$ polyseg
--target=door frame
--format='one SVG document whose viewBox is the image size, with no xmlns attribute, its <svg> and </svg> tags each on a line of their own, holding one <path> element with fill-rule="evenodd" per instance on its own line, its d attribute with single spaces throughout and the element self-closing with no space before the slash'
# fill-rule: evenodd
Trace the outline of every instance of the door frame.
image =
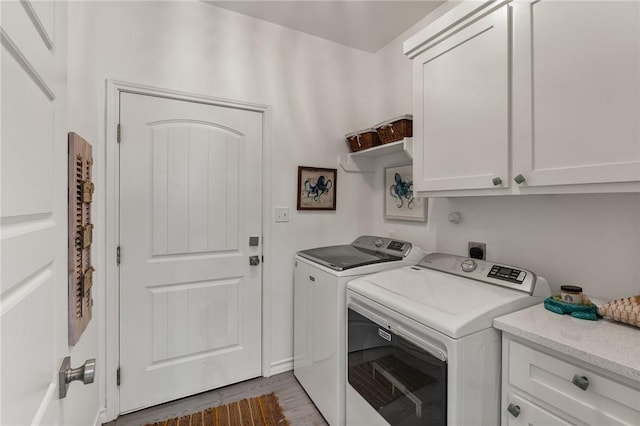
<svg viewBox="0 0 640 426">
<path fill-rule="evenodd" d="M 105 157 L 106 173 L 105 195 L 106 207 L 105 224 L 106 228 L 105 255 L 105 319 L 104 338 L 99 341 L 104 342 L 105 372 L 106 422 L 114 420 L 119 416 L 119 391 L 116 379 L 116 372 L 120 363 L 119 356 L 120 335 L 119 330 L 119 268 L 116 261 L 116 251 L 119 239 L 119 154 L 117 138 L 117 126 L 120 113 L 120 93 L 130 93 L 246 110 L 261 113 L 263 117 L 262 194 L 262 256 L 268 260 L 262 263 L 262 334 L 261 374 L 266 377 L 271 376 L 270 343 L 271 305 L 270 301 L 271 251 L 271 213 L 270 209 L 271 191 L 268 184 L 271 180 L 271 112 L 269 106 L 261 104 L 225 99 L 117 80 L 106 79 Z"/>
</svg>

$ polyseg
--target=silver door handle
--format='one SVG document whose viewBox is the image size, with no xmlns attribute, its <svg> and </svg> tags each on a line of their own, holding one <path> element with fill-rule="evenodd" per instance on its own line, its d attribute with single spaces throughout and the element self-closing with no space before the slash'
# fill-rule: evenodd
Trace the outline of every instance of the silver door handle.
<svg viewBox="0 0 640 426">
<path fill-rule="evenodd" d="M 249 259 L 249 263 L 251 266 L 255 266 L 260 264 L 260 257 L 256 255 L 254 256 L 250 256 Z"/>
<path fill-rule="evenodd" d="M 94 382 L 95 372 L 95 366 L 96 364 L 95 359 L 89 359 L 81 366 L 77 368 L 71 368 L 70 357 L 66 356 L 59 370 L 59 398 L 62 399 L 66 397 L 69 384 L 73 381 L 80 380 L 85 384 L 89 384 Z"/>
</svg>

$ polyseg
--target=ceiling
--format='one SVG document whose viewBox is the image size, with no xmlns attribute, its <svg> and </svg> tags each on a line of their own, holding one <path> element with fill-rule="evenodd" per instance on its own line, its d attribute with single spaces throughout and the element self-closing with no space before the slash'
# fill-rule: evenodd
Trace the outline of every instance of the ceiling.
<svg viewBox="0 0 640 426">
<path fill-rule="evenodd" d="M 303 32 L 368 52 L 375 53 L 443 3 L 437 0 L 389 1 L 380 0 L 370 1 L 344 0 L 340 1 L 322 0 L 297 0 L 225 1 L 205 0 L 206 3 Z"/>
</svg>

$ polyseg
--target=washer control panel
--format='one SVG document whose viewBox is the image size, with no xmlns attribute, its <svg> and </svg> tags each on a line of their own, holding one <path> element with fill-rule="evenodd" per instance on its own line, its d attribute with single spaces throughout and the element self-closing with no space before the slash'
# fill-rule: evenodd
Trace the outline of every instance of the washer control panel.
<svg viewBox="0 0 640 426">
<path fill-rule="evenodd" d="M 431 253 L 424 257 L 417 266 L 448 273 L 468 278 L 487 283 L 501 286 L 533 294 L 536 282 L 536 275 L 532 272 L 521 268 L 464 257 L 439 253 Z"/>
<path fill-rule="evenodd" d="M 383 237 L 369 236 L 359 236 L 352 244 L 353 246 L 364 249 L 388 254 L 394 256 L 399 256 L 403 257 L 407 255 L 412 248 L 412 244 L 405 241 L 392 239 Z"/>
<path fill-rule="evenodd" d="M 487 276 L 519 284 L 523 282 L 526 277 L 527 273 L 525 271 L 509 267 L 497 265 L 493 265 Z"/>
</svg>

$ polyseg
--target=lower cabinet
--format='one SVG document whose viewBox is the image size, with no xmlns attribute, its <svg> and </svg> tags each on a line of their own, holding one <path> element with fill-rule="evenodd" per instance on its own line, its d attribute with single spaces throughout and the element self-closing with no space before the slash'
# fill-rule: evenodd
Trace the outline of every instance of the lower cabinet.
<svg viewBox="0 0 640 426">
<path fill-rule="evenodd" d="M 503 338 L 502 405 L 502 425 L 565 425 L 569 424 L 586 425 L 640 425 L 640 384 L 602 372 L 597 368 L 581 361 L 569 359 L 546 349 L 539 348 L 533 344 L 525 344 L 504 333 Z"/>
<path fill-rule="evenodd" d="M 555 426 L 560 425 L 567 426 L 572 424 L 529 401 L 515 392 L 510 392 L 507 396 L 507 406 L 506 410 L 508 415 L 503 417 L 503 425 L 516 426 Z"/>
</svg>

